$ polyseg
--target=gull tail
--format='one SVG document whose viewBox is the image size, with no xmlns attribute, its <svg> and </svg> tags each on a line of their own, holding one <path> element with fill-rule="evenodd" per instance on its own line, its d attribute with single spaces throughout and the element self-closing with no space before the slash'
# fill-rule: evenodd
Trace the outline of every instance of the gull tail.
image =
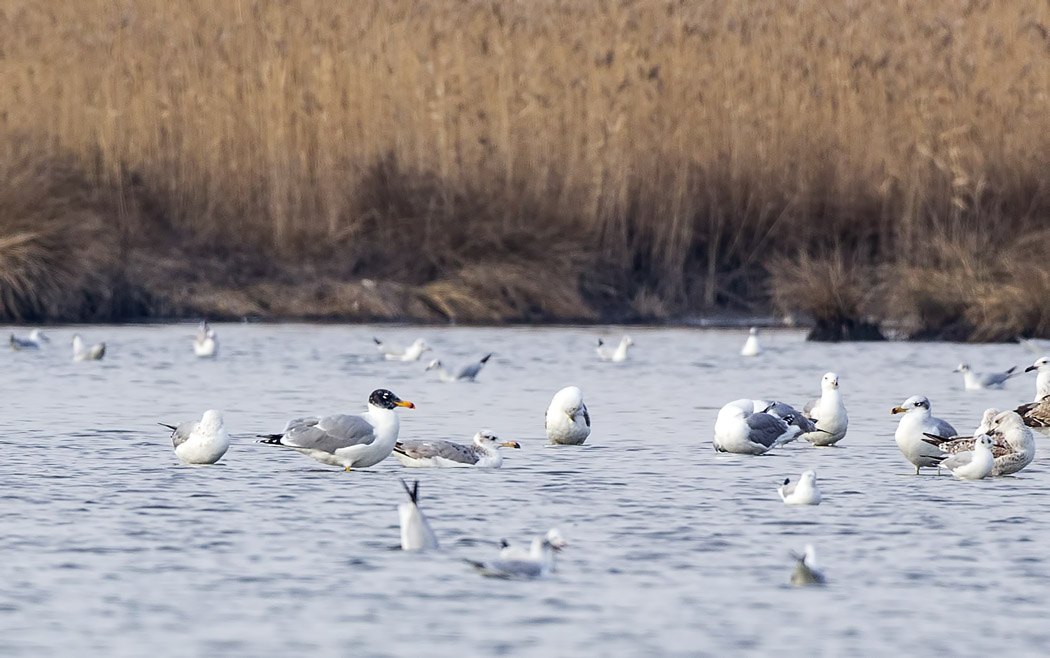
<svg viewBox="0 0 1050 658">
<path fill-rule="evenodd" d="M 261 434 L 256 436 L 262 439 L 255 442 L 257 443 L 275 445 L 282 445 L 281 440 L 285 434 Z"/>
<path fill-rule="evenodd" d="M 399 442 L 394 445 L 393 452 L 403 455 L 408 456 L 407 452 L 404 449 L 403 445 Z"/>
<path fill-rule="evenodd" d="M 491 353 L 483 357 L 480 361 L 480 363 L 485 364 L 489 359 L 492 355 Z"/>
<path fill-rule="evenodd" d="M 403 478 L 399 480 L 408 494 L 413 504 L 418 506 L 418 486 L 419 482 L 418 480 L 414 481 L 413 486 L 410 488 Z"/>
</svg>

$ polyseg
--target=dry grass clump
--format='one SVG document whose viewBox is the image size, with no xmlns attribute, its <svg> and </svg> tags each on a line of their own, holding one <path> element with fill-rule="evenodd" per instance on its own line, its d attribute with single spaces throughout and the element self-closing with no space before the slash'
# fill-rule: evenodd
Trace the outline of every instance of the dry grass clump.
<svg viewBox="0 0 1050 658">
<path fill-rule="evenodd" d="M 772 298 L 776 307 L 785 312 L 801 311 L 813 319 L 816 325 L 810 333 L 810 339 L 829 341 L 854 340 L 878 340 L 883 338 L 876 324 L 866 319 L 872 307 L 875 280 L 872 269 L 847 258 L 840 250 L 815 257 L 802 253 L 793 258 L 780 257 L 770 264 Z"/>
</svg>

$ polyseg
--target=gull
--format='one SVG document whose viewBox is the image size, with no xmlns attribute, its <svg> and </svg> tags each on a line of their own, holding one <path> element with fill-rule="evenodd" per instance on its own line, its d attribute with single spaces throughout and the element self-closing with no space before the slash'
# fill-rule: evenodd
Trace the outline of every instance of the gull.
<svg viewBox="0 0 1050 658">
<path fill-rule="evenodd" d="M 1040 358 L 1032 365 L 1026 368 L 1024 372 L 1038 371 L 1036 383 L 1036 393 L 1033 402 L 1038 402 L 1050 394 L 1050 358 L 1045 356 Z"/>
<path fill-rule="evenodd" d="M 845 436 L 848 424 L 848 418 L 839 389 L 838 375 L 829 371 L 821 378 L 821 397 L 810 402 L 803 407 L 803 414 L 814 421 L 818 432 L 809 432 L 802 435 L 804 439 L 816 446 L 832 446 Z"/>
<path fill-rule="evenodd" d="M 325 464 L 344 467 L 347 472 L 353 468 L 367 468 L 380 462 L 390 455 L 396 443 L 399 429 L 399 419 L 394 410 L 398 407 L 416 408 L 413 403 L 402 400 L 386 389 L 376 389 L 368 398 L 368 410 L 360 415 L 349 415 L 343 414 L 295 419 L 289 422 L 283 432 L 278 434 L 258 435 L 264 439 L 258 443 L 288 447 Z"/>
<path fill-rule="evenodd" d="M 988 433 L 993 439 L 991 450 L 994 460 L 991 476 L 1007 475 L 1020 471 L 1034 460 L 1035 452 L 1035 442 L 1031 431 L 1016 412 L 1005 411 L 998 414 L 991 423 Z M 941 451 L 952 454 L 975 450 L 975 439 L 971 437 L 948 439 L 929 432 L 924 440 L 929 444 L 937 446 Z"/>
<path fill-rule="evenodd" d="M 377 348 L 386 360 L 407 361 L 417 361 L 423 353 L 431 349 L 421 338 L 417 339 L 406 349 L 402 349 L 398 347 L 391 347 L 374 337 L 373 340 L 376 344 Z"/>
<path fill-rule="evenodd" d="M 200 421 L 184 421 L 177 425 L 159 424 L 172 430 L 171 439 L 176 456 L 186 464 L 215 464 L 227 451 L 231 442 L 224 425 L 221 412 L 214 410 L 206 410 Z"/>
<path fill-rule="evenodd" d="M 480 371 L 493 354 L 488 354 L 476 362 L 461 368 L 455 376 L 454 376 L 445 369 L 441 361 L 436 359 L 430 362 L 424 371 L 437 370 L 441 380 L 445 382 L 468 381 L 473 382 Z"/>
<path fill-rule="evenodd" d="M 42 347 L 42 342 L 50 342 L 50 338 L 45 335 L 40 329 L 33 329 L 27 338 L 20 338 L 11 333 L 9 342 L 12 349 L 16 351 L 29 350 L 38 350 Z"/>
<path fill-rule="evenodd" d="M 821 585 L 825 584 L 826 580 L 822 572 L 818 566 L 816 552 L 812 545 L 806 544 L 803 555 L 792 553 L 792 555 L 797 561 L 795 569 L 791 577 L 790 584 L 796 586 Z"/>
<path fill-rule="evenodd" d="M 714 431 L 714 448 L 720 452 L 761 455 L 776 446 L 796 439 L 801 429 L 791 423 L 795 420 L 789 413 L 788 418 L 782 418 L 764 411 L 756 412 L 753 399 L 740 399 L 727 404 L 720 409 L 716 421 Z"/>
<path fill-rule="evenodd" d="M 558 391 L 552 399 L 545 413 L 545 426 L 547 438 L 551 444 L 562 445 L 582 445 L 591 433 L 591 420 L 580 389 L 575 386 L 568 386 Z"/>
<path fill-rule="evenodd" d="M 554 567 L 554 553 L 556 549 L 547 537 L 543 537 L 532 544 L 532 549 L 527 557 L 511 558 L 500 558 L 487 562 L 466 561 L 485 576 L 508 579 L 519 578 L 523 579 L 542 578 L 550 574 Z"/>
<path fill-rule="evenodd" d="M 395 445 L 393 451 L 395 458 L 407 467 L 459 467 L 500 468 L 504 460 L 499 447 L 521 448 L 516 441 L 501 442 L 498 436 L 486 429 L 474 434 L 472 445 L 464 445 L 444 440 L 412 440 L 398 441 Z"/>
<path fill-rule="evenodd" d="M 951 453 L 945 453 L 941 466 L 949 469 L 957 479 L 968 480 L 982 479 L 990 475 L 995 464 L 995 458 L 992 451 L 993 439 L 985 433 L 973 439 L 973 449 Z"/>
<path fill-rule="evenodd" d="M 426 518 L 418 507 L 418 480 L 414 482 L 411 489 L 402 478 L 401 483 L 409 496 L 409 502 L 400 503 L 398 507 L 401 536 L 401 549 L 407 551 L 438 549 L 438 541 Z"/>
<path fill-rule="evenodd" d="M 199 326 L 193 345 L 195 355 L 199 357 L 212 357 L 216 356 L 218 347 L 217 334 L 210 327 L 206 321 L 202 321 Z"/>
<path fill-rule="evenodd" d="M 743 356 L 756 356 L 761 354 L 762 350 L 758 340 L 758 329 L 755 327 L 751 327 L 749 331 L 749 335 L 740 353 Z"/>
<path fill-rule="evenodd" d="M 1001 389 L 1008 378 L 1021 373 L 1014 373 L 1015 366 L 1003 372 L 982 374 L 974 372 L 967 363 L 960 363 L 953 372 L 959 372 L 963 373 L 965 390 Z"/>
<path fill-rule="evenodd" d="M 789 404 L 773 400 L 752 400 L 753 406 L 753 413 L 766 413 L 777 417 L 794 426 L 799 428 L 800 434 L 782 442 L 787 443 L 793 441 L 803 434 L 820 432 L 814 422 Z"/>
<path fill-rule="evenodd" d="M 807 470 L 801 474 L 799 482 L 795 484 L 791 483 L 789 478 L 785 478 L 783 485 L 778 488 L 778 492 L 784 503 L 791 505 L 818 505 L 821 501 L 821 494 L 816 484 L 816 475 L 814 470 Z"/>
<path fill-rule="evenodd" d="M 79 333 L 73 335 L 72 341 L 74 357 L 74 361 L 100 360 L 104 357 L 106 348 L 105 343 L 99 343 L 94 345 L 89 348 L 85 345 Z"/>
<path fill-rule="evenodd" d="M 1045 435 L 1050 436 L 1050 394 L 1036 402 L 1030 403 L 1019 406 L 1013 411 L 1020 415 L 1025 425 Z"/>
<path fill-rule="evenodd" d="M 624 335 L 614 351 L 604 346 L 604 341 L 599 338 L 596 352 L 602 361 L 622 362 L 626 360 L 627 356 L 627 348 L 633 344 L 631 337 Z"/>
<path fill-rule="evenodd" d="M 957 434 L 956 430 L 947 422 L 931 415 L 930 401 L 924 396 L 918 395 L 908 398 L 904 403 L 890 410 L 892 414 L 903 413 L 895 433 L 895 440 L 902 453 L 915 467 L 918 476 L 920 467 L 937 467 L 941 460 L 941 451 L 924 440 L 927 433 L 942 437 L 953 436 Z"/>
<path fill-rule="evenodd" d="M 542 542 L 544 538 L 549 542 L 555 551 L 560 551 L 569 544 L 567 542 L 556 528 L 551 528 L 544 537 L 538 537 L 533 539 L 529 549 L 525 549 L 520 547 L 511 545 L 504 539 L 500 541 L 501 550 L 499 555 L 500 559 L 507 560 L 513 560 L 528 559 L 539 555 L 542 550 Z"/>
</svg>

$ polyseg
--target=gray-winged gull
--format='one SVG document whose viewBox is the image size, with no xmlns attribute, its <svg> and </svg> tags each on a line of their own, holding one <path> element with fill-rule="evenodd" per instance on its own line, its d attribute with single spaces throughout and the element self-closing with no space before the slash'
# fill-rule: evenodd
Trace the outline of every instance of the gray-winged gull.
<svg viewBox="0 0 1050 658">
<path fill-rule="evenodd" d="M 830 446 L 835 444 L 845 436 L 848 425 L 848 418 L 839 389 L 838 375 L 829 371 L 821 378 L 821 397 L 810 402 L 803 408 L 803 414 L 814 421 L 816 428 L 820 431 L 814 432 L 807 432 L 801 436 L 815 446 Z"/>
<path fill-rule="evenodd" d="M 547 438 L 551 444 L 562 445 L 579 445 L 584 443 L 591 431 L 591 420 L 580 389 L 575 386 L 569 386 L 560 390 L 554 395 L 545 413 L 545 427 Z"/>
<path fill-rule="evenodd" d="M 206 410 L 199 421 L 184 421 L 177 425 L 159 424 L 172 430 L 171 438 L 175 454 L 184 462 L 190 464 L 214 464 L 227 452 L 231 440 L 225 428 L 221 412 L 214 410 Z"/>
<path fill-rule="evenodd" d="M 717 451 L 741 454 L 763 454 L 775 446 L 794 440 L 800 432 L 800 428 L 792 423 L 795 419 L 789 414 L 785 419 L 764 411 L 755 412 L 755 401 L 750 399 L 739 399 L 725 405 L 719 410 L 714 429 L 714 446 Z"/>
<path fill-rule="evenodd" d="M 961 372 L 964 377 L 964 386 L 966 390 L 1001 389 L 1009 378 L 1021 373 L 1015 373 L 1016 365 L 1003 372 L 987 373 L 978 373 L 973 371 L 968 364 L 961 362 L 953 372 Z"/>
<path fill-rule="evenodd" d="M 396 442 L 393 452 L 396 459 L 407 467 L 436 467 L 441 468 L 458 467 L 501 468 L 503 457 L 499 447 L 521 448 L 516 441 L 503 441 L 489 430 L 482 430 L 475 434 L 471 444 L 465 445 L 445 440 L 405 440 Z"/>
<path fill-rule="evenodd" d="M 85 345 L 79 333 L 73 336 L 72 340 L 74 361 L 79 361 L 100 360 L 104 357 L 106 349 L 105 343 L 99 343 L 89 347 Z"/>
<path fill-rule="evenodd" d="M 615 349 L 611 349 L 605 346 L 603 340 L 599 338 L 596 351 L 600 359 L 604 361 L 618 362 L 622 362 L 626 360 L 628 347 L 633 345 L 633 341 L 630 337 L 625 335 Z"/>
<path fill-rule="evenodd" d="M 22 338 L 18 337 L 13 333 L 11 333 L 9 343 L 12 349 L 16 351 L 31 350 L 39 350 L 44 342 L 50 342 L 50 338 L 45 335 L 40 329 L 33 329 L 27 338 Z"/>
<path fill-rule="evenodd" d="M 942 451 L 924 440 L 927 434 L 933 434 L 937 436 L 949 437 L 957 434 L 955 428 L 945 421 L 931 416 L 931 403 L 925 396 L 917 395 L 909 398 L 903 403 L 891 410 L 892 414 L 904 413 L 895 432 L 895 440 L 902 453 L 915 467 L 918 475 L 920 467 L 937 467 L 942 459 Z"/>
<path fill-rule="evenodd" d="M 408 348 L 402 348 L 398 346 L 390 346 L 377 338 L 372 338 L 379 352 L 383 355 L 386 360 L 409 361 L 417 361 L 423 353 L 431 349 L 421 338 L 417 338 Z"/>
<path fill-rule="evenodd" d="M 802 473 L 797 483 L 792 483 L 788 477 L 778 489 L 778 493 L 785 504 L 796 505 L 819 505 L 822 499 L 820 491 L 816 484 L 816 473 L 812 470 L 808 470 Z"/>
<path fill-rule="evenodd" d="M 195 337 L 193 346 L 195 355 L 199 357 L 213 357 L 217 355 L 218 346 L 217 333 L 208 325 L 207 321 L 201 321 L 198 328 L 198 331 Z"/>
<path fill-rule="evenodd" d="M 468 381 L 474 382 L 476 377 L 493 354 L 488 354 L 476 362 L 464 366 L 454 375 L 447 371 L 440 360 L 432 360 L 424 371 L 436 370 L 441 380 L 445 382 Z"/>
</svg>

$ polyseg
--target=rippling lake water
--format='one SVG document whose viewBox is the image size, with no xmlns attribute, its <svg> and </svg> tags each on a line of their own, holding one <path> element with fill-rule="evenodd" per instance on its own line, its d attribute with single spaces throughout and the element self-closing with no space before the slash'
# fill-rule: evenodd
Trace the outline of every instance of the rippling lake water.
<svg viewBox="0 0 1050 658">
<path fill-rule="evenodd" d="M 968 432 L 988 405 L 1009 408 L 1032 399 L 1035 373 L 1009 381 L 1004 391 L 964 392 L 954 365 L 966 359 L 979 371 L 1028 364 L 1038 357 L 1015 345 L 909 344 L 808 344 L 799 332 L 765 332 L 762 358 L 739 357 L 745 331 L 629 328 L 636 344 L 627 363 L 599 363 L 593 349 L 597 336 L 615 344 L 623 331 L 565 327 L 496 329 L 216 324 L 221 346 L 218 360 L 197 360 L 190 349 L 195 326 L 77 327 L 88 342 L 107 341 L 104 362 L 73 363 L 69 328 L 52 329 L 53 343 L 40 353 L 5 352 L 0 437 L 0 656 L 371 655 L 831 655 L 1044 653 L 1050 644 L 1047 605 L 1050 581 L 1050 492 L 1043 436 L 1034 463 L 1016 476 L 967 483 L 930 475 L 916 477 L 894 444 L 892 407 L 917 392 L 932 399 L 934 413 Z M 290 451 L 251 443 L 255 433 L 279 431 L 290 417 L 361 410 L 370 391 L 383 386 L 418 406 L 402 413 L 401 437 L 463 440 L 485 427 L 523 447 L 508 451 L 501 471 L 405 469 L 393 457 L 367 471 L 341 472 Z M 714 418 L 721 404 L 739 397 L 773 397 L 799 406 L 816 394 L 824 371 L 837 371 L 852 425 L 840 448 L 818 449 L 798 442 L 761 457 L 716 454 L 711 447 Z M 481 578 L 462 560 L 494 557 L 500 537 L 522 543 L 556 525 L 570 543 L 549 580 L 517 582 Z M 214 467 L 180 466 L 161 423 L 196 418 L 207 408 L 221 409 L 233 440 L 228 454 Z M 571 383 L 583 388 L 594 430 L 584 447 L 546 447 L 542 415 L 554 391 Z M 441 382 L 420 363 L 381 362 L 371 336 L 405 344 L 421 335 L 450 366 L 495 353 L 475 384 Z M 399 477 L 420 479 L 421 505 L 443 544 L 440 553 L 408 554 L 398 550 Z M 780 480 L 815 467 L 825 500 L 817 507 L 785 507 L 775 492 Z M 792 551 L 814 543 L 830 583 L 825 588 L 791 589 Z"/>
</svg>

